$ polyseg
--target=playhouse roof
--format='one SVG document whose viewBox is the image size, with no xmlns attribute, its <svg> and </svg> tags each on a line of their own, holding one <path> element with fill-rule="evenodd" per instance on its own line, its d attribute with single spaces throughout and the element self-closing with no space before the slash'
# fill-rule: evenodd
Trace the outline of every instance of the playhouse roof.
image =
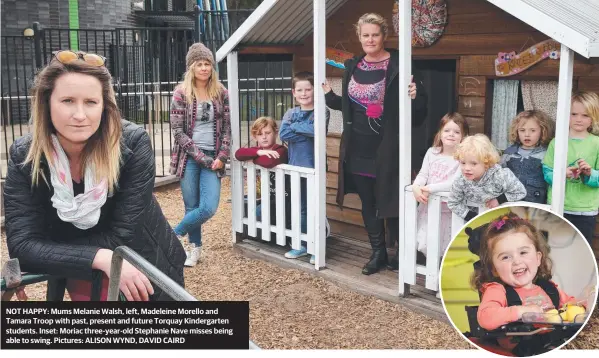
<svg viewBox="0 0 599 358">
<path fill-rule="evenodd" d="M 218 62 L 222 60 L 239 45 L 249 46 L 270 45 L 289 45 L 301 43 L 304 38 L 313 31 L 313 0 L 264 0 L 218 50 L 215 57 Z M 326 0 L 326 13 L 327 18 L 339 9 L 348 0 Z"/>
<path fill-rule="evenodd" d="M 486 0 L 515 17 L 526 23 L 585 57 L 599 57 L 599 1 L 594 0 Z"/>
<path fill-rule="evenodd" d="M 585 57 L 599 57 L 599 0 L 486 0 L 504 11 L 526 23 Z M 218 50 L 216 56 L 219 62 L 238 46 L 285 45 L 300 43 L 306 36 L 312 32 L 313 16 L 313 0 L 264 0 L 245 21 Z M 326 0 L 327 18 L 341 7 L 348 0 Z"/>
</svg>

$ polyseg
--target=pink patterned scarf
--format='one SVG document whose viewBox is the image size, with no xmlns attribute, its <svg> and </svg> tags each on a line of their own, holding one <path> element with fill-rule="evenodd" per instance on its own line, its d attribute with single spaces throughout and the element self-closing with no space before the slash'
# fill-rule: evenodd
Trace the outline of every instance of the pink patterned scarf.
<svg viewBox="0 0 599 358">
<path fill-rule="evenodd" d="M 95 226 L 99 220 L 102 207 L 106 201 L 107 195 L 107 183 L 106 179 L 102 179 L 99 183 L 96 182 L 94 165 L 90 164 L 85 166 L 84 179 L 85 188 L 84 193 L 74 196 L 73 184 L 70 169 L 69 161 L 65 153 L 56 136 L 52 135 L 52 142 L 54 147 L 53 160 L 53 164 L 50 164 L 51 183 L 54 189 L 54 193 L 51 199 L 60 219 L 66 222 L 70 222 L 79 229 L 85 230 Z"/>
</svg>

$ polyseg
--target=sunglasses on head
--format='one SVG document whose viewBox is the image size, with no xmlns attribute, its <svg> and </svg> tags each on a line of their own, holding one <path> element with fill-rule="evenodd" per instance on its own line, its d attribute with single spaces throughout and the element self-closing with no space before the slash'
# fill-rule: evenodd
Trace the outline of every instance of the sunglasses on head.
<svg viewBox="0 0 599 358">
<path fill-rule="evenodd" d="M 82 60 L 88 64 L 93 66 L 100 67 L 105 65 L 106 59 L 105 57 L 96 54 L 76 52 L 69 50 L 62 50 L 53 52 L 53 56 L 60 62 L 64 64 L 68 64 L 78 60 Z"/>
</svg>

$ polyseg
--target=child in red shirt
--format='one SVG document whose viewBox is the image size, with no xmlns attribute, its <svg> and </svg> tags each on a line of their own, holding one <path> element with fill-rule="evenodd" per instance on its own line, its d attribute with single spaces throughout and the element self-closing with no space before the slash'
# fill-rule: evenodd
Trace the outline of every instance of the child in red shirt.
<svg viewBox="0 0 599 358">
<path fill-rule="evenodd" d="M 235 152 L 235 158 L 239 161 L 247 161 L 252 160 L 255 164 L 263 167 L 269 169 L 281 164 L 286 164 L 288 160 L 288 152 L 286 147 L 276 143 L 276 139 L 278 131 L 278 127 L 275 121 L 270 117 L 259 117 L 253 124 L 250 131 L 253 138 L 257 143 L 257 147 L 241 148 Z M 276 212 L 275 207 L 275 192 L 275 172 L 270 172 L 270 202 L 271 212 Z M 257 220 L 261 221 L 261 205 L 257 205 L 256 210 L 256 214 Z M 274 215 L 271 215 L 271 222 L 274 226 Z M 288 197 L 287 190 L 285 196 Z M 290 212 L 287 208 L 286 212 Z"/>
<path fill-rule="evenodd" d="M 482 293 L 481 303 L 478 309 L 477 319 L 480 326 L 487 330 L 493 330 L 509 323 L 519 321 L 526 312 L 542 313 L 554 308 L 561 308 L 565 303 L 576 302 L 575 298 L 566 294 L 552 281 L 552 262 L 548 255 L 550 251 L 546 241 L 539 230 L 528 221 L 511 213 L 491 222 L 482 239 L 479 253 L 481 265 L 474 272 L 472 278 L 472 285 Z M 559 307 L 555 307 L 546 291 L 539 286 L 540 280 L 546 281 L 555 286 L 559 294 Z M 506 294 L 506 287 L 513 287 L 520 299 L 523 305 L 513 306 L 508 306 Z M 500 345 L 505 348 L 511 349 L 516 346 L 507 339 L 498 339 Z"/>
</svg>

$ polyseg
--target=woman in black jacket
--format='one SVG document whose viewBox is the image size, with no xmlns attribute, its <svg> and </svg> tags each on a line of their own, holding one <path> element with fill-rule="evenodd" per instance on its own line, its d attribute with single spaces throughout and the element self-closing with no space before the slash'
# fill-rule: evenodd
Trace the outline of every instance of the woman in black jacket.
<svg viewBox="0 0 599 358">
<path fill-rule="evenodd" d="M 183 276 L 184 250 L 165 218 L 153 194 L 155 171 L 155 159 L 149 136 L 143 128 L 121 119 L 116 103 L 110 74 L 104 65 L 105 59 L 98 55 L 67 51 L 58 51 L 50 63 L 37 76 L 33 87 L 32 108 L 33 132 L 15 141 L 11 147 L 4 193 L 7 240 L 10 256 L 18 258 L 23 271 L 47 274 L 68 278 L 67 287 L 72 300 L 89 300 L 92 269 L 104 272 L 102 300 L 106 298 L 107 280 L 110 270 L 112 250 L 121 245 L 130 247 L 179 284 L 184 285 Z M 168 296 L 158 288 L 153 288 L 148 278 L 124 260 L 119 289 L 128 300 L 169 300 Z"/>
<path fill-rule="evenodd" d="M 343 111 L 343 130 L 339 158 L 337 203 L 342 207 L 345 193 L 358 193 L 362 203 L 362 216 L 373 252 L 371 258 L 362 270 L 362 274 L 369 275 L 377 272 L 386 265 L 393 269 L 397 269 L 399 265 L 397 250 L 394 258 L 388 263 L 385 241 L 385 218 L 391 238 L 396 242 L 399 237 L 399 121 L 398 100 L 399 96 L 398 51 L 384 48 L 384 41 L 389 31 L 386 21 L 381 15 L 369 13 L 362 15 L 355 27 L 365 55 L 360 55 L 346 61 L 342 87 L 342 96 L 335 95 L 328 84 L 322 84 L 326 94 L 327 107 Z M 409 95 L 413 100 L 412 115 L 415 125 L 426 116 L 426 96 L 420 82 L 416 80 L 410 84 Z"/>
</svg>

